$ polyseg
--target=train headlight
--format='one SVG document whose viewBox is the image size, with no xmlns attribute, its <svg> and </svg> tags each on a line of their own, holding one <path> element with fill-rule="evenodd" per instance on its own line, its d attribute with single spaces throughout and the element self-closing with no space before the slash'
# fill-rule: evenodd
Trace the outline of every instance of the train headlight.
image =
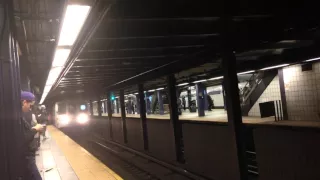
<svg viewBox="0 0 320 180">
<path fill-rule="evenodd" d="M 86 114 L 82 113 L 78 115 L 77 118 L 77 122 L 81 124 L 87 123 L 89 120 L 89 116 Z"/>
<path fill-rule="evenodd" d="M 59 123 L 66 125 L 69 124 L 70 120 L 70 117 L 67 115 L 60 115 L 59 118 Z"/>
</svg>

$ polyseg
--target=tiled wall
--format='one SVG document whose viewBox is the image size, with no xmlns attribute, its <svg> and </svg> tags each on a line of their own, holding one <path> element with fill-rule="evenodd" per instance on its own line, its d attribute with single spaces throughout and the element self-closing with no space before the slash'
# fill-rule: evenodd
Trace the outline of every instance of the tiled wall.
<svg viewBox="0 0 320 180">
<path fill-rule="evenodd" d="M 301 71 L 301 65 L 296 65 L 287 67 L 283 69 L 284 77 L 285 89 L 287 104 L 288 116 L 289 120 L 319 120 L 319 108 L 320 100 L 319 102 L 320 92 L 320 63 L 314 63 L 311 71 Z"/>
<path fill-rule="evenodd" d="M 280 100 L 281 100 L 280 89 L 279 80 L 278 76 L 276 76 L 265 90 L 259 98 L 255 103 L 249 112 L 249 116 L 260 116 L 259 102 L 260 103 L 269 101 Z"/>
</svg>

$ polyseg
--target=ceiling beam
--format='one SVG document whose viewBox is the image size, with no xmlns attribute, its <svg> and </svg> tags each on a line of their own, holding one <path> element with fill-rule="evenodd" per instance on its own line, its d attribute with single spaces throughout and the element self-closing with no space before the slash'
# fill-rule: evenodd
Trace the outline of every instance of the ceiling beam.
<svg viewBox="0 0 320 180">
<path fill-rule="evenodd" d="M 173 55 L 167 55 L 151 56 L 141 56 L 125 57 L 121 57 L 105 58 L 79 58 L 75 61 L 100 61 L 117 60 L 128 60 L 145 59 L 151 59 L 149 60 L 155 59 L 164 58 L 179 57 L 183 55 L 184 54 L 177 54 Z"/>
<path fill-rule="evenodd" d="M 106 41 L 115 40 L 129 40 L 146 39 L 165 39 L 182 38 L 195 38 L 206 37 L 210 37 L 219 36 L 219 34 L 217 33 L 209 33 L 207 34 L 181 34 L 166 36 L 162 35 L 164 36 L 159 35 L 155 36 L 136 36 L 118 37 L 95 37 L 91 39 L 91 41 L 106 40 Z"/>
<path fill-rule="evenodd" d="M 83 53 L 90 52 L 90 53 L 95 52 L 95 53 L 100 52 L 107 52 L 124 51 L 144 51 L 155 50 L 172 49 L 179 49 L 196 48 L 202 48 L 206 46 L 202 44 L 198 44 L 200 45 L 190 45 L 172 46 L 155 47 L 137 48 L 129 48 L 111 49 L 90 49 L 83 52 Z"/>
</svg>

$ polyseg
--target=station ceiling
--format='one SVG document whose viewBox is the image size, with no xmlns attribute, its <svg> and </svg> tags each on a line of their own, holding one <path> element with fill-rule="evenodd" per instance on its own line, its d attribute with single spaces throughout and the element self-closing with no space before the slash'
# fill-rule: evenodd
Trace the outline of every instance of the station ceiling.
<svg viewBox="0 0 320 180">
<path fill-rule="evenodd" d="M 57 83 L 51 97 L 62 94 L 87 92 L 93 94 L 102 93 L 109 89 L 124 88 L 147 80 L 149 87 L 166 84 L 163 77 L 169 73 L 176 73 L 177 81 L 183 82 L 221 75 L 221 55 L 224 31 L 222 27 L 222 23 L 228 13 L 230 20 L 232 46 L 236 56 L 239 71 L 257 69 L 272 65 L 290 62 L 297 62 L 320 55 L 317 51 L 318 49 L 319 24 L 317 11 L 311 5 L 307 6 L 290 2 L 290 7 L 286 1 L 212 1 L 189 1 L 185 0 L 165 1 L 160 0 L 150 1 L 125 0 L 111 1 L 97 1 L 94 5 L 77 43 L 72 52 L 72 56 Z M 29 3 L 39 2 L 37 11 L 30 11 L 25 0 L 14 0 L 20 17 L 16 19 L 20 40 L 24 45 L 24 53 L 31 66 L 33 81 L 42 88 L 44 84 L 50 66 L 56 38 L 58 31 L 63 3 L 55 0 L 28 0 Z"/>
</svg>

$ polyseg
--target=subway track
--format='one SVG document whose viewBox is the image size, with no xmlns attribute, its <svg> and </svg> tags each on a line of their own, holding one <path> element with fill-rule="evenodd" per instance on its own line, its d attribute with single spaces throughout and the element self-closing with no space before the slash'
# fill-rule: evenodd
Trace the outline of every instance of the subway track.
<svg viewBox="0 0 320 180">
<path fill-rule="evenodd" d="M 125 179 L 133 180 L 137 179 L 142 180 L 156 180 L 160 179 L 167 180 L 173 180 L 177 179 L 179 180 L 202 179 L 206 179 L 206 178 L 194 175 L 182 169 L 182 173 L 176 170 L 179 168 L 170 168 L 166 167 L 162 164 L 139 155 L 132 152 L 125 148 L 120 146 L 115 143 L 111 143 L 105 140 L 90 131 L 90 128 L 72 127 L 67 127 L 67 128 L 60 129 L 67 135 L 80 145 L 85 149 L 95 156 L 101 161 L 118 174 Z"/>
</svg>

